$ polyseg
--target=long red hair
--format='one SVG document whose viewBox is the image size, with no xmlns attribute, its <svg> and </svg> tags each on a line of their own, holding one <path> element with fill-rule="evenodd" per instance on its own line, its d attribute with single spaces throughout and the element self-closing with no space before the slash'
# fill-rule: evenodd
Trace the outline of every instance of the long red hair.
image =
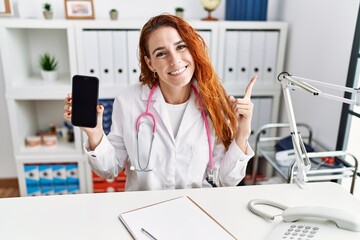
<svg viewBox="0 0 360 240">
<path fill-rule="evenodd" d="M 208 112 L 209 116 L 212 121 L 218 140 L 222 142 L 227 149 L 235 136 L 237 129 L 237 119 L 229 103 L 226 92 L 220 83 L 209 57 L 207 53 L 206 45 L 202 37 L 185 21 L 175 16 L 168 14 L 162 14 L 152 18 L 143 26 L 140 37 L 139 46 L 139 54 L 141 73 L 139 78 L 141 83 L 148 85 L 150 88 L 159 81 L 155 78 L 152 71 L 148 67 L 145 61 L 145 56 L 150 58 L 148 43 L 149 38 L 152 32 L 163 27 L 171 27 L 177 30 L 182 39 L 186 44 L 195 62 L 195 69 L 194 76 L 197 81 L 200 95 L 203 101 L 204 108 Z"/>
</svg>

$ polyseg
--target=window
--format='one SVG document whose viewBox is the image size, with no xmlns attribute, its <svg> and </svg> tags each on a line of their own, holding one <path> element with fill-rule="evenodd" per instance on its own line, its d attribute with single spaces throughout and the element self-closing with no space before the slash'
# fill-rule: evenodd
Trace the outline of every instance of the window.
<svg viewBox="0 0 360 240">
<path fill-rule="evenodd" d="M 359 147 L 360 131 L 360 106 L 351 106 L 345 103 L 343 106 L 339 130 L 337 144 L 336 149 L 339 150 L 345 149 L 356 157 L 359 162 L 360 160 L 360 151 Z M 359 14 L 360 12 L 360 8 L 359 8 L 352 50 L 350 61 L 346 86 L 351 87 L 359 88 L 360 86 L 359 76 L 360 68 L 360 18 Z M 354 195 L 360 199 L 360 188 L 359 184 L 355 184 Z M 348 94 L 344 94 L 348 99 L 352 95 Z M 349 163 L 354 164 L 353 162 L 349 161 Z M 347 184 L 346 180 L 343 184 Z"/>
</svg>

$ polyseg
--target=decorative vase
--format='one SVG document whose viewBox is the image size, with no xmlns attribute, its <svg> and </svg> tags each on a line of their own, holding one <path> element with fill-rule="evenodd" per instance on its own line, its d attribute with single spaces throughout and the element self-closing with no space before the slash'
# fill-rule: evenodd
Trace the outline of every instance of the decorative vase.
<svg viewBox="0 0 360 240">
<path fill-rule="evenodd" d="M 44 18 L 49 20 L 53 18 L 53 12 L 51 11 L 43 11 L 43 14 Z"/>
<path fill-rule="evenodd" d="M 110 13 L 110 19 L 113 20 L 117 20 L 118 18 L 118 12 L 116 11 L 110 11 L 109 15 Z"/>
<path fill-rule="evenodd" d="M 176 11 L 175 14 L 177 17 L 182 18 L 183 18 L 184 12 L 182 11 Z"/>
<path fill-rule="evenodd" d="M 46 81 L 55 81 L 57 78 L 57 71 L 48 71 L 42 70 L 41 72 L 42 78 Z"/>
</svg>

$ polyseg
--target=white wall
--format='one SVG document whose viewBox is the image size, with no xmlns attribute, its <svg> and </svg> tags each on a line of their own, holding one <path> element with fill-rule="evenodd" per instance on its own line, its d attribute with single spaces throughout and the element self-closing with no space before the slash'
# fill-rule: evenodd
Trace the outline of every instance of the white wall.
<svg viewBox="0 0 360 240">
<path fill-rule="evenodd" d="M 346 80 L 353 35 L 358 8 L 359 0 L 269 0 L 268 15 L 268 20 L 281 20 L 289 22 L 289 30 L 286 65 L 284 69 L 295 75 L 337 84 L 344 85 Z M 207 15 L 201 7 L 200 0 L 94 0 L 96 19 L 108 19 L 108 9 L 117 8 L 120 14 L 120 19 L 144 19 L 163 12 L 173 12 L 175 7 L 180 6 L 185 8 L 185 19 L 199 19 Z M 321 99 L 314 99 L 303 93 L 297 93 L 292 95 L 297 122 L 308 122 L 314 129 L 316 138 L 331 148 L 335 147 L 341 110 L 341 104 Z M 1 111 L 0 118 L 0 178 L 15 177 L 16 173 L 10 138 L 9 123 L 6 103 L 5 103 L 3 75 L 0 68 L 0 107 Z M 41 9 L 44 0 L 13 0 L 14 4 L 19 7 L 15 9 L 17 16 L 36 18 L 42 18 Z M 62 0 L 48 0 L 54 4 L 55 18 L 64 19 L 64 5 Z M 225 17 L 225 0 L 224 0 L 213 15 L 221 19 Z M 280 120 L 286 123 L 286 113 L 283 109 Z"/>
<path fill-rule="evenodd" d="M 170 13 L 174 13 L 174 9 L 177 7 L 182 7 L 185 9 L 184 16 L 187 19 L 199 19 L 207 16 L 207 12 L 202 7 L 199 0 L 93 0 L 96 19 L 109 19 L 109 9 L 116 8 L 119 12 L 119 19 L 147 19 L 155 15 L 166 12 Z M 53 4 L 54 16 L 55 18 L 64 19 L 65 15 L 64 0 L 13 0 L 20 4 L 16 4 L 18 10 L 17 12 L 21 17 L 34 18 L 42 18 L 42 4 L 45 2 L 49 2 Z M 222 19 L 224 18 L 225 6 L 225 1 L 222 1 L 217 9 L 213 12 L 213 16 Z"/>
<path fill-rule="evenodd" d="M 272 8 L 277 9 L 278 19 L 289 23 L 288 45 L 286 55 L 285 70 L 293 75 L 317 80 L 329 83 L 345 86 L 357 15 L 359 7 L 359 0 L 298 0 L 294 1 L 278 0 L 272 2 Z M 293 104 L 297 122 L 304 122 L 309 124 L 313 127 L 314 133 L 314 137 L 330 149 L 335 149 L 340 120 L 342 104 L 334 101 L 321 98 L 317 98 L 301 91 L 297 91 L 292 94 Z M 282 107 L 281 122 L 287 122 L 286 110 Z"/>
</svg>

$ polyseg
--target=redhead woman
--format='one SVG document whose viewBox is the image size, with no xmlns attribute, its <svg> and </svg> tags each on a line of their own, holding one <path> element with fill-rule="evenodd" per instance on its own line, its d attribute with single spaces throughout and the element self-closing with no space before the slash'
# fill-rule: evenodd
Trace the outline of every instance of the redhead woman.
<svg viewBox="0 0 360 240">
<path fill-rule="evenodd" d="M 243 98 L 239 99 L 227 95 L 216 74 L 207 53 L 206 46 L 201 36 L 185 21 L 173 15 L 163 14 L 152 18 L 142 28 L 139 44 L 139 55 L 141 71 L 138 84 L 132 85 L 120 91 L 114 101 L 111 132 L 105 136 L 102 126 L 103 107 L 98 104 L 98 125 L 94 128 L 81 128 L 86 134 L 88 138 L 84 145 L 92 169 L 99 175 L 105 178 L 114 178 L 124 168 L 127 176 L 126 191 L 208 187 L 219 186 L 236 186 L 245 176 L 247 163 L 254 153 L 247 141 L 251 132 L 251 122 L 253 105 L 250 99 L 252 90 L 256 77 L 251 79 Z M 64 119 L 71 120 L 71 93 L 66 98 Z"/>
</svg>

